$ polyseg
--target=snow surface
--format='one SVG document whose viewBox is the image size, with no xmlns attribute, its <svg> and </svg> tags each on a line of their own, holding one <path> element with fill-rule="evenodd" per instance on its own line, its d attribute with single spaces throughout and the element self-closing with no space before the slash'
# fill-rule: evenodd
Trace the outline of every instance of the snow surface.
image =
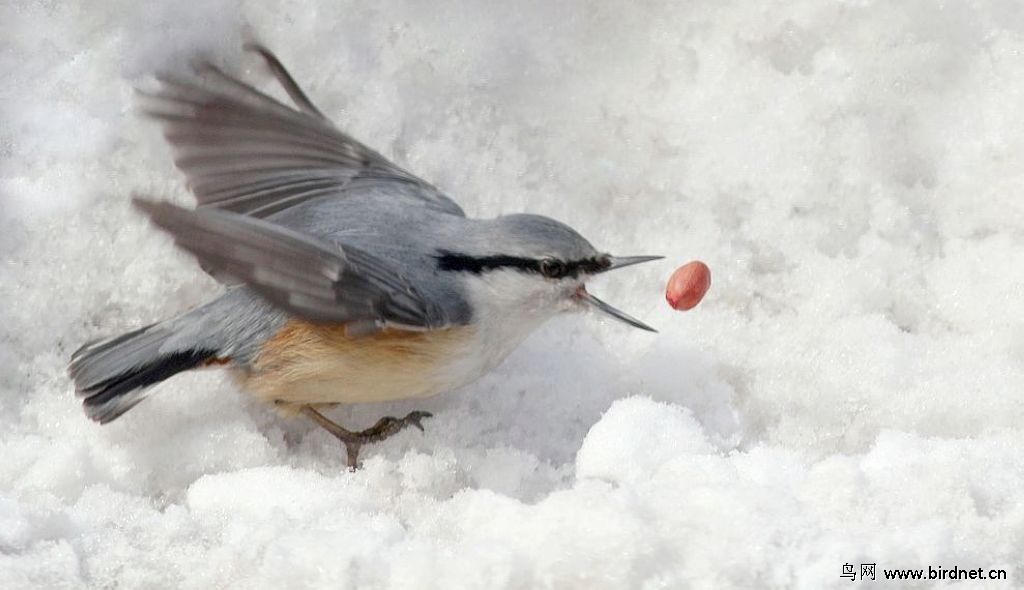
<svg viewBox="0 0 1024 590">
<path fill-rule="evenodd" d="M 839 576 L 844 563 L 899 567 L 1005 567 L 1009 582 L 951 582 L 949 586 L 996 588 L 1024 580 L 1024 116 L 1024 5 L 1015 0 L 970 2 L 789 0 L 784 2 L 428 2 L 39 2 L 0 2 L 0 302 L 0 588 L 251 588 L 635 588 L 855 587 Z M 102 428 L 85 420 L 63 369 L 71 351 L 84 342 L 182 312 L 218 293 L 218 287 L 127 206 L 132 190 L 188 200 L 159 132 L 133 112 L 133 89 L 157 69 L 175 71 L 200 52 L 270 88 L 272 78 L 240 44 L 256 36 L 278 52 L 319 105 L 345 128 L 454 195 L 473 216 L 530 210 L 569 222 L 601 248 L 621 254 L 665 254 L 668 259 L 603 277 L 592 291 L 661 329 L 656 336 L 590 317 L 560 317 L 535 334 L 501 367 L 475 385 L 420 403 L 339 409 L 332 414 L 349 425 L 368 424 L 384 413 L 432 410 L 426 434 L 407 432 L 366 452 L 364 470 L 348 473 L 340 445 L 310 423 L 284 419 L 239 392 L 218 371 L 181 375 L 119 421 Z M 710 264 L 714 283 L 704 304 L 685 315 L 668 309 L 661 289 L 675 267 L 695 257 Z"/>
</svg>

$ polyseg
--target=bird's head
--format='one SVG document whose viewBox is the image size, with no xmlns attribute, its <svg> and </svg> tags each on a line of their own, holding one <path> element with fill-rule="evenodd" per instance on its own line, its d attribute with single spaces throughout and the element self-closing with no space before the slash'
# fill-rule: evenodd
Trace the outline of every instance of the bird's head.
<svg viewBox="0 0 1024 590">
<path fill-rule="evenodd" d="M 596 275 L 627 266 L 663 258 L 659 256 L 639 256 L 619 257 L 599 252 L 581 235 L 565 224 L 543 216 L 528 214 L 516 214 L 495 218 L 484 243 L 475 244 L 474 253 L 447 251 L 439 253 L 440 270 L 465 273 L 479 300 L 496 312 L 520 314 L 524 322 L 534 319 L 544 320 L 558 312 L 595 309 L 631 326 L 654 332 L 653 328 L 591 295 L 586 288 L 586 282 Z"/>
</svg>

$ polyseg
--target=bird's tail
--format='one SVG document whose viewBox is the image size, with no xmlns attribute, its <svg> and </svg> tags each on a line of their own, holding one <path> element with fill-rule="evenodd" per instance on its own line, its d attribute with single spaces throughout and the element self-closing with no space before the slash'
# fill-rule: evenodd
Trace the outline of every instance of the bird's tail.
<svg viewBox="0 0 1024 590">
<path fill-rule="evenodd" d="M 181 319 L 144 327 L 119 336 L 86 344 L 72 355 L 69 372 L 75 384 L 77 395 L 82 398 L 85 412 L 91 419 L 100 423 L 110 422 L 142 401 L 148 394 L 147 388 L 180 372 L 198 367 L 216 359 L 218 351 L 189 343 L 190 339 L 180 337 Z"/>
</svg>

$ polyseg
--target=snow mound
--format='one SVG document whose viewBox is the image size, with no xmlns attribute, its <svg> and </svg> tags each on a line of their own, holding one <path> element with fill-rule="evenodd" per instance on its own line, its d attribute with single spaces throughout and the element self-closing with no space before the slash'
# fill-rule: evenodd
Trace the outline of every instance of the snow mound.
<svg viewBox="0 0 1024 590">
<path fill-rule="evenodd" d="M 882 568 L 1004 568 L 1010 579 L 983 582 L 986 589 L 1021 585 L 1024 543 L 1024 187 L 1024 10 L 1018 2 L 857 1 L 713 2 L 430 2 L 268 1 L 52 3 L 0 2 L 0 508 L 0 588 L 623 588 L 850 587 L 841 566 L 873 563 Z M 599 248 L 618 254 L 663 254 L 667 259 L 603 276 L 591 290 L 661 330 L 656 336 L 594 318 L 562 317 L 543 327 L 494 372 L 471 386 L 429 400 L 335 409 L 331 416 L 352 427 L 416 409 L 433 412 L 424 434 L 412 430 L 365 451 L 363 470 L 349 473 L 338 442 L 311 424 L 278 416 L 213 371 L 177 376 L 124 417 L 102 428 L 85 419 L 64 370 L 70 355 L 81 343 L 176 315 L 219 294 L 219 287 L 128 207 L 132 191 L 190 201 L 159 132 L 133 112 L 133 88 L 150 84 L 153 71 L 181 71 L 200 53 L 268 89 L 273 79 L 240 45 L 254 36 L 275 50 L 325 113 L 351 133 L 443 189 L 475 217 L 530 210 L 570 223 Z M 699 308 L 680 314 L 664 304 L 663 284 L 677 266 L 695 258 L 708 263 L 715 281 Z"/>
</svg>

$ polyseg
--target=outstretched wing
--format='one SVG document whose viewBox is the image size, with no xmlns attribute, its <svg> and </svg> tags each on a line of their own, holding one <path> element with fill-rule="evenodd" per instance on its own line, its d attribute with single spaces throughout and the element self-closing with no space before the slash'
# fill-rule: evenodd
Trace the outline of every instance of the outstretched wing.
<svg viewBox="0 0 1024 590">
<path fill-rule="evenodd" d="M 261 46 L 247 46 L 263 57 L 288 94 L 301 110 L 294 109 L 234 78 L 208 63 L 199 67 L 202 83 L 161 77 L 161 89 L 147 96 L 143 111 L 163 122 L 165 136 L 174 148 L 176 165 L 186 176 L 200 208 L 211 207 L 260 218 L 318 197 L 332 195 L 344 196 L 343 189 L 353 181 L 412 184 L 424 190 L 415 191 L 425 205 L 454 215 L 465 216 L 459 206 L 428 183 L 397 166 L 378 153 L 338 129 L 313 105 L 274 55 Z"/>
<path fill-rule="evenodd" d="M 215 273 L 230 276 L 242 282 L 274 304 L 295 315 L 313 321 L 345 324 L 351 332 L 361 333 L 387 327 L 409 330 L 426 330 L 447 327 L 451 322 L 442 306 L 421 295 L 404 277 L 384 261 L 360 249 L 341 243 L 327 243 L 266 221 L 214 208 L 191 210 L 170 203 L 145 200 L 136 197 L 132 202 L 156 224 L 174 237 L 176 244 L 194 255 L 202 265 Z"/>
</svg>

